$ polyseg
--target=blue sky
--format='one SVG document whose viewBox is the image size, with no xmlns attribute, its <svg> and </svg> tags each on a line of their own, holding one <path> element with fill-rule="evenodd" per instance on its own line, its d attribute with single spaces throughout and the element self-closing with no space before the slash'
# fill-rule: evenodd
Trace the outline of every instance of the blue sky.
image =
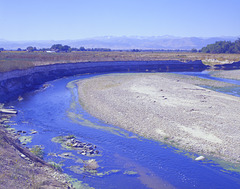
<svg viewBox="0 0 240 189">
<path fill-rule="evenodd" d="M 155 36 L 170 35 L 184 37 L 190 37 L 194 36 L 199 37 L 239 36 L 240 36 L 240 0 L 0 0 L 0 39 L 13 40 L 52 40 L 81 39 L 102 36 Z"/>
</svg>

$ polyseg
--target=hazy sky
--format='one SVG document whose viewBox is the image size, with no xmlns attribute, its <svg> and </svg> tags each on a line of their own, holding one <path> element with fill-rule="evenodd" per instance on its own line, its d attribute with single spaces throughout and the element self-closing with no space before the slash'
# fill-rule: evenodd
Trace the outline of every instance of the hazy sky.
<svg viewBox="0 0 240 189">
<path fill-rule="evenodd" d="M 194 36 L 199 37 L 240 36 L 240 0 L 0 0 L 0 39 L 13 40 L 49 40 L 72 39 L 80 39 L 101 36 L 154 36 L 171 35 L 183 37 L 189 37 Z"/>
</svg>

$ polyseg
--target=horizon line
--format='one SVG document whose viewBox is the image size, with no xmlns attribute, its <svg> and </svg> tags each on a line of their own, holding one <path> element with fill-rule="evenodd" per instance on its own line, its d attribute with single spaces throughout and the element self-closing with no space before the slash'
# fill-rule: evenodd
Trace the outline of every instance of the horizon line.
<svg viewBox="0 0 240 189">
<path fill-rule="evenodd" d="M 183 36 L 165 35 L 146 36 L 138 35 L 140 36 L 134 35 L 124 35 L 118 36 L 111 35 L 107 36 L 102 36 L 88 37 L 84 38 L 68 39 L 32 39 L 14 40 L 5 39 L 1 38 L 0 41 L 11 42 L 24 42 L 41 41 L 69 41 L 86 40 L 94 40 L 92 39 L 103 38 L 101 39 L 108 38 L 143 38 L 178 38 L 180 39 L 185 38 L 199 38 L 203 39 L 216 38 L 240 38 L 240 35 L 236 36 L 223 36 L 225 35 L 219 36 L 206 37 L 196 36 Z"/>
</svg>

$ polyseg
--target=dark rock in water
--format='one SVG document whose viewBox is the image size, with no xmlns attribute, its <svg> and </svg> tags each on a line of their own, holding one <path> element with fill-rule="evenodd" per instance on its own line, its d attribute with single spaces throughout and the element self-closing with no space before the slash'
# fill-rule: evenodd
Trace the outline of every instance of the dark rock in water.
<svg viewBox="0 0 240 189">
<path fill-rule="evenodd" d="M 20 134 L 21 133 L 26 133 L 26 131 L 19 130 L 16 132 Z"/>
<path fill-rule="evenodd" d="M 89 147 L 89 150 L 93 150 L 93 147 Z"/>
<path fill-rule="evenodd" d="M 84 143 L 76 139 L 75 137 L 70 139 L 68 138 L 70 137 L 66 136 L 64 137 L 56 137 L 52 139 L 55 142 L 61 143 L 63 146 L 76 150 L 78 150 L 77 154 L 88 155 L 95 155 L 100 153 L 98 152 L 100 151 L 96 150 L 97 146 L 90 143 Z"/>
<path fill-rule="evenodd" d="M 32 130 L 31 134 L 36 134 L 37 132 L 38 131 Z"/>
</svg>

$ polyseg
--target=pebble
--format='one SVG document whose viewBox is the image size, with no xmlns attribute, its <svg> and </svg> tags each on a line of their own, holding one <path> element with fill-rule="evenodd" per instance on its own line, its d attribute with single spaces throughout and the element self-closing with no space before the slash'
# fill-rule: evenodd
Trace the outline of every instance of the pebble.
<svg viewBox="0 0 240 189">
<path fill-rule="evenodd" d="M 38 132 L 34 130 L 30 133 L 32 134 L 36 134 Z"/>
<path fill-rule="evenodd" d="M 67 153 L 64 153 L 61 155 L 65 156 L 69 156 L 71 154 Z"/>
<path fill-rule="evenodd" d="M 23 158 L 25 158 L 27 157 L 23 154 L 19 155 Z"/>
<path fill-rule="evenodd" d="M 200 156 L 194 159 L 197 161 L 200 161 L 205 159 L 205 157 L 204 156 Z"/>
</svg>

